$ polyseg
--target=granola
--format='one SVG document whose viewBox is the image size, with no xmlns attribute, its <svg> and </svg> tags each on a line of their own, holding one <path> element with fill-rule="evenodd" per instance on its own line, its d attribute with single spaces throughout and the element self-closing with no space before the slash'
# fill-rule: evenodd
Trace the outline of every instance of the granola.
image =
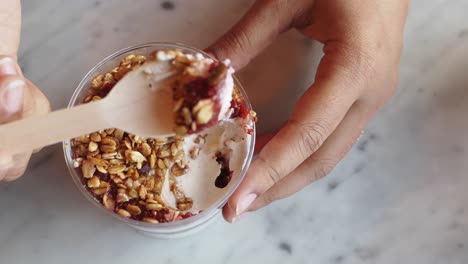
<svg viewBox="0 0 468 264">
<path fill-rule="evenodd" d="M 192 161 L 199 157 L 202 145 L 206 140 L 206 136 L 197 136 L 190 144 L 197 142 L 196 146 L 189 149 L 184 148 L 187 144 L 186 139 L 180 135 L 199 132 L 203 128 L 215 123 L 221 110 L 217 97 L 212 94 L 224 80 L 228 69 L 224 63 L 211 63 L 208 77 L 201 74 L 194 65 L 199 57 L 184 55 L 178 51 L 153 52 L 149 58 L 141 55 L 130 55 L 123 59 L 118 66 L 107 73 L 96 77 L 92 81 L 87 95 L 83 100 L 83 104 L 104 98 L 127 73 L 151 59 L 172 60 L 175 66 L 183 69 L 183 74 L 176 78 L 173 94 L 178 136 L 163 138 L 142 138 L 115 128 L 98 131 L 73 139 L 71 144 L 75 167 L 81 171 L 83 185 L 104 207 L 123 217 L 150 223 L 172 222 L 190 217 L 200 212 L 192 210 L 194 199 L 186 195 L 179 184 L 179 179 L 189 172 Z M 256 119 L 255 113 L 249 113 L 238 90 L 233 89 L 229 115 L 231 118 Z M 222 164 L 222 171 L 229 170 L 227 160 L 217 155 L 216 160 Z M 165 188 L 169 189 L 175 202 L 170 205 L 167 201 Z M 229 182 L 228 178 L 224 177 L 221 185 L 225 187 Z M 242 122 L 244 130 L 250 132 L 247 122 Z M 204 91 L 197 90 L 202 82 L 203 86 Z"/>
<path fill-rule="evenodd" d="M 174 86 L 174 91 L 173 96 L 175 103 L 174 111 L 176 114 L 175 119 L 177 127 L 176 130 L 179 135 L 191 134 L 199 132 L 207 127 L 212 126 L 218 122 L 218 118 L 221 110 L 221 104 L 218 93 L 224 86 L 229 69 L 224 63 L 218 62 L 209 64 L 196 61 L 187 63 L 185 70 L 178 77 Z M 203 69 L 208 67 L 209 69 L 200 70 L 199 68 Z"/>
</svg>

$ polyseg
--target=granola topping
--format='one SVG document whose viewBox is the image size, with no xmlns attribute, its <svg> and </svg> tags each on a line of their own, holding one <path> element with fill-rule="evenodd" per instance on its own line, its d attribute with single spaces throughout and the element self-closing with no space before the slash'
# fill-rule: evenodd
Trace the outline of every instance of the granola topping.
<svg viewBox="0 0 468 264">
<path fill-rule="evenodd" d="M 184 188 L 184 183 L 209 180 L 213 183 L 207 188 L 213 192 L 228 185 L 235 172 L 229 169 L 229 160 L 211 155 L 207 135 L 186 136 L 195 133 L 218 122 L 222 106 L 217 93 L 221 85 L 225 84 L 230 69 L 226 64 L 214 62 L 210 59 L 204 59 L 201 54 L 193 55 L 174 50 L 153 52 L 148 58 L 141 55 L 130 55 L 123 59 L 120 64 L 109 72 L 95 77 L 90 84 L 88 95 L 84 98 L 83 103 L 99 100 L 105 97 L 119 80 L 132 70 L 142 65 L 148 60 L 164 60 L 171 61 L 174 67 L 183 73 L 176 78 L 173 92 L 174 104 L 173 110 L 176 116 L 176 126 L 175 131 L 178 136 L 163 138 L 142 138 L 118 129 L 112 128 L 96 132 L 73 139 L 71 145 L 75 167 L 80 170 L 83 184 L 88 190 L 105 208 L 114 212 L 122 217 L 155 224 L 180 220 L 191 216 L 205 209 L 194 205 L 198 202 L 195 198 L 197 192 Z M 234 88 L 230 105 L 229 116 L 237 121 L 236 125 L 247 132 L 251 120 L 257 120 L 254 112 L 249 112 L 238 91 Z M 202 178 L 193 178 L 189 173 L 200 171 L 207 166 L 220 173 Z M 238 160 L 242 161 L 246 155 L 246 151 L 240 151 Z M 222 140 L 234 142 L 234 138 L 231 136 Z M 236 143 L 241 142 L 236 138 Z"/>
</svg>

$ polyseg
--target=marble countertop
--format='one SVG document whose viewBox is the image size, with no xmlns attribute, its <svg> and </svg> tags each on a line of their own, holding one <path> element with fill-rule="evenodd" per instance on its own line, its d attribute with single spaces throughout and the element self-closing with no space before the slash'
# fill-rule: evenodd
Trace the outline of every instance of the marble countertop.
<svg viewBox="0 0 468 264">
<path fill-rule="evenodd" d="M 198 235 L 178 240 L 165 241 L 146 237 L 99 211 L 89 204 L 77 189 L 67 171 L 60 145 L 49 147 L 34 157 L 25 176 L 16 182 L 0 185 L 0 263 L 9 263 L 116 263 L 329 263 L 333 264 L 350 263 L 468 263 L 468 121 L 465 116 L 468 111 L 468 22 L 466 18 L 468 2 L 463 0 L 413 0 L 407 26 L 399 89 L 392 102 L 377 115 L 358 144 L 329 177 L 313 184 L 299 193 L 248 216 L 235 225 L 229 225 L 220 220 Z M 76 1 L 50 0 L 24 0 L 24 21 L 20 60 L 26 75 L 36 83 L 50 99 L 54 110 L 66 105 L 75 87 L 87 70 L 104 57 L 116 50 L 130 45 L 153 41 L 177 41 L 203 48 L 230 27 L 251 4 L 253 0 L 234 0 L 221 2 L 214 0 L 172 0 L 169 4 L 159 0 L 125 1 L 84 0 Z M 321 47 L 292 31 L 279 39 L 239 75 L 262 119 L 261 127 L 263 131 L 274 129 L 286 119 L 295 100 L 311 81 Z"/>
</svg>

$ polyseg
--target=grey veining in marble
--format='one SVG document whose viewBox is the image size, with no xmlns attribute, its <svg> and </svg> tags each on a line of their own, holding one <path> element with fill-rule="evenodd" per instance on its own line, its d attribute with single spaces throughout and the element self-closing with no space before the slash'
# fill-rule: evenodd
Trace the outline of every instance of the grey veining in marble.
<svg viewBox="0 0 468 264">
<path fill-rule="evenodd" d="M 147 263 L 390 263 L 460 264 L 468 262 L 468 118 L 468 21 L 466 17 L 468 2 L 463 0 L 413 0 L 409 15 L 398 91 L 392 102 L 377 115 L 358 144 L 332 174 L 295 195 L 248 216 L 234 226 L 220 221 L 198 235 L 181 240 L 163 241 L 145 237 L 93 208 L 76 189 L 66 169 L 60 146 L 50 147 L 34 157 L 25 176 L 16 182 L 0 185 L 0 263 L 110 263 L 136 263 L 137 259 L 148 259 Z M 116 50 L 130 45 L 153 41 L 177 41 L 203 48 L 230 27 L 253 2 L 249 0 L 216 1 L 212 0 L 174 0 L 170 1 L 150 0 L 129 1 L 123 0 L 94 1 L 24 0 L 24 19 L 20 60 L 27 76 L 41 88 L 51 100 L 54 109 L 64 107 L 82 76 L 99 60 Z M 264 132 L 277 128 L 287 117 L 295 101 L 312 80 L 321 47 L 291 31 L 280 38 L 239 74 L 262 120 L 261 128 Z"/>
</svg>

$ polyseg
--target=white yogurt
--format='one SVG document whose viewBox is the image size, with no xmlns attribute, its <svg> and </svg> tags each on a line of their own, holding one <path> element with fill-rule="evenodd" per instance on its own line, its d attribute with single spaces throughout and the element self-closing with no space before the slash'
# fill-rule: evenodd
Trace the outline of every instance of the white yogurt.
<svg viewBox="0 0 468 264">
<path fill-rule="evenodd" d="M 200 147 L 200 151 L 198 157 L 194 160 L 190 159 L 188 173 L 177 178 L 179 188 L 184 192 L 186 196 L 193 199 L 193 206 L 190 211 L 197 214 L 200 210 L 205 210 L 221 198 L 228 191 L 239 176 L 243 167 L 247 161 L 248 150 L 252 136 L 246 134 L 244 130 L 238 123 L 229 120 L 223 122 L 219 125 L 208 129 L 202 133 L 207 134 L 206 141 L 201 144 L 194 143 L 195 135 L 188 136 L 185 140 L 184 149 L 188 156 L 191 149 L 195 147 Z M 229 184 L 224 188 L 219 188 L 215 186 L 215 180 L 219 176 L 221 167 L 216 160 L 216 156 L 217 151 L 228 152 L 229 167 L 233 174 Z M 165 183 L 163 190 L 162 197 L 169 206 L 176 208 L 176 201 L 169 187 L 168 177 L 166 177 Z"/>
</svg>

